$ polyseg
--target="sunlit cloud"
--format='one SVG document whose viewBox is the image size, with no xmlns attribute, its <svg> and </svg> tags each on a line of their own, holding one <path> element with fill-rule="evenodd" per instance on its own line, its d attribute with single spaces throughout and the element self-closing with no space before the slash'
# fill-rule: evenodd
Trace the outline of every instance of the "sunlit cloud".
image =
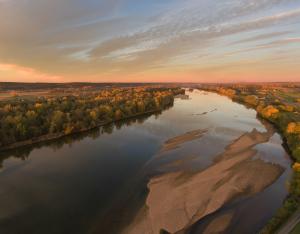
<svg viewBox="0 0 300 234">
<path fill-rule="evenodd" d="M 54 76 L 47 74 L 42 73 L 32 68 L 19 66 L 20 65 L 10 64 L 1 64 L 0 62 L 0 81 L 13 82 L 13 81 L 34 82 L 38 81 L 41 82 L 60 82 L 64 81 L 63 77 L 58 76 Z"/>
<path fill-rule="evenodd" d="M 195 70 L 206 70 L 206 76 L 212 73 L 215 79 L 224 80 L 224 66 L 228 64 L 238 70 L 240 66 L 244 67 L 243 72 L 237 72 L 242 77 L 249 77 L 252 67 L 243 66 L 243 61 L 259 59 L 262 64 L 267 63 L 263 58 L 276 58 L 277 62 L 282 58 L 280 66 L 291 68 L 284 70 L 288 73 L 300 67 L 286 60 L 286 56 L 276 57 L 277 50 L 283 50 L 287 53 L 291 53 L 294 61 L 300 61 L 298 54 L 292 52 L 300 49 L 299 41 L 300 35 L 300 2 L 296 0 L 217 0 L 213 1 L 207 0 L 200 1 L 196 0 L 184 1 L 179 0 L 167 1 L 126 0 L 102 1 L 89 0 L 85 1 L 59 0 L 30 0 L 24 1 L 10 0 L 0 2 L 0 64 L 15 64 L 20 67 L 30 68 L 40 75 L 51 74 L 53 81 L 59 77 L 66 81 L 125 81 L 154 80 L 153 76 L 160 77 L 167 77 L 172 81 L 188 81 Z M 0 78 L 6 80 L 2 72 Z M 199 81 L 204 81 L 199 77 Z"/>
</svg>

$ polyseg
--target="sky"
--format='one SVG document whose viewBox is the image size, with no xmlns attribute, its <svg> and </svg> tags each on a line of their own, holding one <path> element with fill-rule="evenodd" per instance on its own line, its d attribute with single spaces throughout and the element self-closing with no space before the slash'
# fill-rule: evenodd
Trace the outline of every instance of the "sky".
<svg viewBox="0 0 300 234">
<path fill-rule="evenodd" d="M 23 82 L 183 82 L 237 82 L 300 81 L 300 0 L 294 0 L 0 0 L 0 81 Z"/>
</svg>

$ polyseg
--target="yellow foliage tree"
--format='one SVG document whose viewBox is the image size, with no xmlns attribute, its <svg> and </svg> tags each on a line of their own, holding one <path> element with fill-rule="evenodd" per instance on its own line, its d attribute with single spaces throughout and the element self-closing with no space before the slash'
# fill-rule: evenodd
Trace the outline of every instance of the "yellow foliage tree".
<svg viewBox="0 0 300 234">
<path fill-rule="evenodd" d="M 297 172 L 300 172 L 300 163 L 297 162 L 293 164 L 293 170 Z"/>
<path fill-rule="evenodd" d="M 73 126 L 69 125 L 67 125 L 64 131 L 65 134 L 67 135 L 73 132 L 74 128 Z"/>
<path fill-rule="evenodd" d="M 286 132 L 292 134 L 300 134 L 300 122 L 292 122 L 288 124 Z"/>
<path fill-rule="evenodd" d="M 270 117 L 280 112 L 279 111 L 279 110 L 274 107 L 275 106 L 270 105 L 268 106 L 262 110 L 262 115 L 266 117 Z"/>
<path fill-rule="evenodd" d="M 259 101 L 257 97 L 258 96 L 253 95 L 249 95 L 245 97 L 245 102 L 251 105 L 256 106 L 257 106 Z"/>
<path fill-rule="evenodd" d="M 96 111 L 94 110 L 93 109 L 90 113 L 91 118 L 95 121 L 98 119 L 98 115 Z"/>
<path fill-rule="evenodd" d="M 280 109 L 284 110 L 282 111 L 293 112 L 294 111 L 294 107 L 290 105 L 280 105 Z"/>
<path fill-rule="evenodd" d="M 122 111 L 118 109 L 118 110 L 115 111 L 115 118 L 116 120 L 120 120 L 123 116 L 123 115 Z"/>
</svg>

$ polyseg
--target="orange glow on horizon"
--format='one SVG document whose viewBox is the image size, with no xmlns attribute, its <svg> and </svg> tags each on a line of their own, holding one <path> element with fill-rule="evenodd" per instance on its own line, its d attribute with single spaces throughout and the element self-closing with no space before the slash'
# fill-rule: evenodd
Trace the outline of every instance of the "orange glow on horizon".
<svg viewBox="0 0 300 234">
<path fill-rule="evenodd" d="M 88 75 L 61 75 L 59 76 L 45 73 L 29 67 L 20 66 L 16 64 L 0 63 L 0 82 L 47 82 L 51 83 L 56 82 L 178 82 L 185 83 L 183 82 L 206 83 L 224 83 L 247 82 L 283 82 L 287 81 L 294 82 L 299 82 L 300 80 L 296 71 L 292 71 L 281 67 L 280 69 L 270 68 L 264 70 L 257 68 L 247 69 L 243 66 L 231 68 L 229 67 L 223 70 L 219 68 L 203 70 L 198 70 L 194 68 L 184 69 L 180 70 L 176 69 L 169 71 L 166 70 L 162 71 L 149 71 L 132 74 L 116 74 L 112 73 L 110 74 Z"/>
<path fill-rule="evenodd" d="M 50 74 L 43 73 L 36 70 L 32 68 L 28 67 L 21 66 L 14 64 L 0 63 L 0 81 L 5 82 L 5 81 L 12 82 L 63 82 L 64 80 L 62 76 L 48 75 Z"/>
</svg>

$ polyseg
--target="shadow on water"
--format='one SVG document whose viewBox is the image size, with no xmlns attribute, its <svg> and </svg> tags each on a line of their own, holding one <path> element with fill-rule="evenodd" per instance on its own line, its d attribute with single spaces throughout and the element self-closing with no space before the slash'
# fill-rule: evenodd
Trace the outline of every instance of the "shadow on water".
<svg viewBox="0 0 300 234">
<path fill-rule="evenodd" d="M 144 202 L 147 192 L 145 179 L 138 176 L 131 178 L 131 174 L 137 173 L 143 162 L 144 158 L 135 159 L 136 163 L 131 166 L 130 156 L 133 147 L 129 145 L 126 148 L 127 153 L 117 160 L 112 157 L 105 157 L 98 155 L 97 160 L 93 166 L 74 173 L 70 172 L 72 175 L 67 172 L 67 176 L 55 181 L 59 176 L 54 173 L 47 172 L 49 165 L 34 168 L 46 172 L 41 174 L 44 180 L 56 183 L 47 187 L 39 184 L 42 190 L 38 196 L 39 198 L 50 197 L 49 202 L 55 200 L 57 204 L 50 205 L 53 207 L 44 207 L 44 203 L 35 203 L 36 198 L 31 201 L 31 195 L 39 194 L 35 182 L 40 180 L 39 174 L 32 178 L 21 178 L 16 174 L 17 181 L 13 181 L 17 184 L 21 183 L 25 185 L 26 189 L 31 194 L 27 199 L 25 190 L 24 195 L 27 200 L 31 203 L 23 202 L 29 207 L 10 216 L 4 210 L 0 216 L 0 233 L 18 233 L 22 230 L 32 233 L 50 233 L 118 233 L 126 224 Z M 106 138 L 117 130 L 133 125 L 142 125 L 150 117 L 158 118 L 164 111 L 115 122 L 83 133 L 75 134 L 51 141 L 36 144 L 0 153 L 0 163 L 2 168 L 5 160 L 16 158 L 24 161 L 31 158 L 34 150 L 42 150 L 48 148 L 55 152 L 61 151 L 64 146 L 68 145 L 72 146 L 87 138 L 96 139 L 106 134 Z M 50 168 L 50 171 L 63 173 L 59 164 L 57 169 Z M 148 148 L 141 146 L 140 152 L 149 151 L 147 154 L 151 154 Z M 18 195 L 25 187 L 20 184 Z M 42 151 L 36 155 L 37 156 L 44 159 Z M 48 158 L 56 158 L 52 154 L 46 153 Z M 118 151 L 103 149 L 108 155 L 111 151 L 118 152 Z M 9 200 L 9 195 L 2 195 L 7 199 Z M 78 158 L 74 157 L 74 162 L 78 161 Z M 84 198 L 85 202 L 78 204 Z M 1 217 L 2 214 L 7 215 L 7 217 Z M 163 110 L 171 109 L 171 106 Z M 89 155 L 85 160 L 89 160 Z M 111 164 L 116 164 L 112 168 Z M 76 195 L 71 193 L 76 191 Z M 95 158 L 97 153 L 95 149 Z M 7 182 L 9 187 L 11 183 Z M 47 194 L 48 189 L 51 192 Z M 15 208 L 6 208 L 10 210 Z M 19 223 L 15 226 L 13 223 Z M 60 200 L 56 200 L 58 196 Z M 60 214 L 56 212 L 62 211 Z M 27 184 L 29 179 L 30 184 Z M 143 143 L 143 141 L 136 141 Z M 67 198 L 69 194 L 71 197 Z"/>
<path fill-rule="evenodd" d="M 163 111 L 170 109 L 173 106 L 169 106 L 162 111 L 151 114 L 147 114 L 134 117 L 128 119 L 122 120 L 99 127 L 89 130 L 85 132 L 77 133 L 60 138 L 44 142 L 37 143 L 2 152 L 0 152 L 0 168 L 4 167 L 3 166 L 3 162 L 10 157 L 14 157 L 22 160 L 26 160 L 29 156 L 33 150 L 42 148 L 43 147 L 49 147 L 54 150 L 60 150 L 64 145 L 68 145 L 72 146 L 73 144 L 81 141 L 87 137 L 94 139 L 96 139 L 103 134 L 112 134 L 115 130 L 119 130 L 124 127 L 129 126 L 133 124 L 142 124 L 150 117 L 154 115 L 156 119 L 157 117 L 163 113 Z"/>
</svg>

